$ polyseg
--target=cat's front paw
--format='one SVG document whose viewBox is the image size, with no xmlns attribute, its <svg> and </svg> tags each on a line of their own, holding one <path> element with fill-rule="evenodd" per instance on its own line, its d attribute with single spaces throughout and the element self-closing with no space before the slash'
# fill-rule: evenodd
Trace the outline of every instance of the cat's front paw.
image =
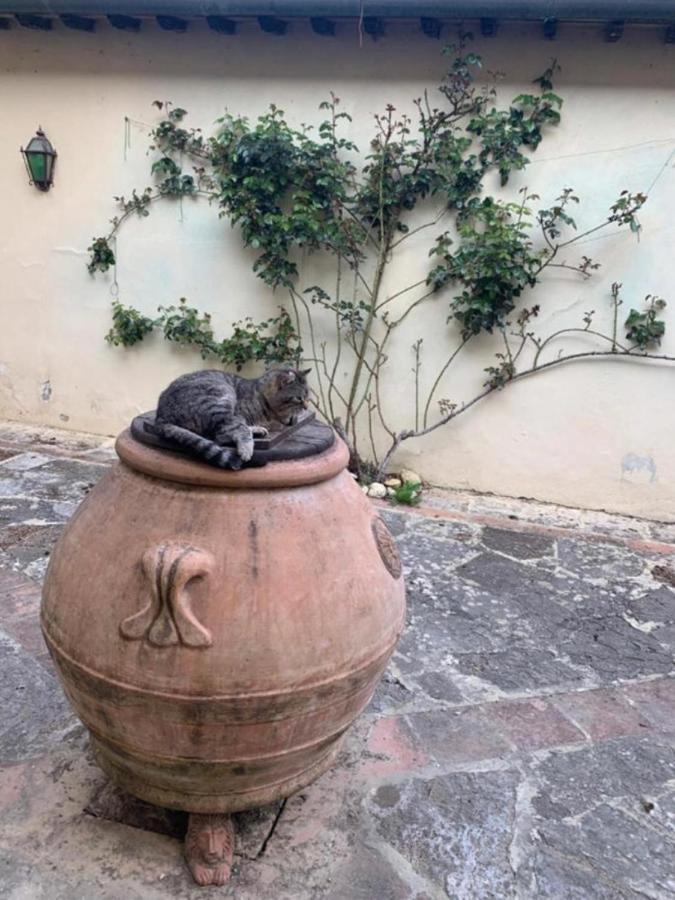
<svg viewBox="0 0 675 900">
<path fill-rule="evenodd" d="M 237 452 L 242 461 L 246 462 L 250 460 L 253 454 L 254 448 L 254 441 L 252 435 L 248 437 L 237 441 Z"/>
<path fill-rule="evenodd" d="M 230 470 L 239 470 L 242 466 L 242 461 L 236 451 L 231 448 L 223 448 L 219 457 L 213 460 L 213 464 L 223 469 Z"/>
<path fill-rule="evenodd" d="M 251 432 L 254 437 L 268 437 L 269 431 L 266 427 L 262 426 L 251 426 Z"/>
</svg>

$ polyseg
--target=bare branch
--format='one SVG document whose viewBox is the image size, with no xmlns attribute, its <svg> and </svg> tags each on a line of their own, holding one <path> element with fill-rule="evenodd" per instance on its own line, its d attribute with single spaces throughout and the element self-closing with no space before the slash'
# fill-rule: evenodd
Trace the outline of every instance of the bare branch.
<svg viewBox="0 0 675 900">
<path fill-rule="evenodd" d="M 424 409 L 423 420 L 424 428 L 428 423 L 429 409 L 436 391 L 444 375 L 461 350 L 466 344 L 470 338 L 465 338 L 452 353 L 441 369 L 436 378 L 429 393 Z"/>
<path fill-rule="evenodd" d="M 594 358 L 600 358 L 619 359 L 628 357 L 632 359 L 675 362 L 675 356 L 664 354 L 646 354 L 628 351 L 618 353 L 611 351 L 588 351 L 559 357 L 540 365 L 529 368 L 512 376 L 505 384 L 510 384 L 536 373 L 573 361 Z M 415 432 L 405 432 L 401 440 L 422 436 L 430 433 L 465 412 L 478 402 L 495 391 L 507 385 L 498 386 L 489 385 L 471 400 L 448 414 L 432 425 Z"/>
<path fill-rule="evenodd" d="M 425 230 L 438 224 L 440 221 L 448 211 L 447 205 L 441 208 L 441 209 L 434 219 L 415 228 L 403 234 L 399 239 L 392 243 L 391 248 L 393 250 L 407 239 L 419 232 Z"/>
<path fill-rule="evenodd" d="M 388 297 L 375 307 L 378 312 L 382 308 L 390 303 L 394 300 L 408 292 L 426 284 L 427 282 L 426 278 L 420 280 Z"/>
</svg>

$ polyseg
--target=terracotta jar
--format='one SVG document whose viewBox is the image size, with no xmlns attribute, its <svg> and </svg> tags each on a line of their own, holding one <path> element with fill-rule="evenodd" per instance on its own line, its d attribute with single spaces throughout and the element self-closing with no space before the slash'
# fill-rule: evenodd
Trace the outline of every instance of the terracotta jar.
<svg viewBox="0 0 675 900">
<path fill-rule="evenodd" d="M 346 470 L 348 451 L 340 440 L 319 455 L 236 472 L 223 471 L 139 444 L 127 431 L 116 442 L 120 461 L 102 478 L 72 518 L 53 552 L 44 587 L 41 625 L 68 698 L 89 730 L 100 765 L 121 788 L 149 802 L 194 813 L 226 813 L 265 804 L 301 789 L 331 765 L 345 731 L 368 702 L 404 625 L 404 583 L 395 545 L 383 521 Z"/>
</svg>

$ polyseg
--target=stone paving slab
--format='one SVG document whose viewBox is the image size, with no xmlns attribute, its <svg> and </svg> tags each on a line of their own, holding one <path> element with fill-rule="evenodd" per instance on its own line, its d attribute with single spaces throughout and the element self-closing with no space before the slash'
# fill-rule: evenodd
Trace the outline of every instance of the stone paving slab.
<svg viewBox="0 0 675 900">
<path fill-rule="evenodd" d="M 0 741 L 0 897 L 12 900 L 121 900 L 211 897 L 287 900 L 540 900 L 626 900 L 675 898 L 675 530 L 671 525 L 471 495 L 429 493 L 426 511 L 380 508 L 396 536 L 406 572 L 409 605 L 407 630 L 371 705 L 350 732 L 336 768 L 284 803 L 241 816 L 234 877 L 225 889 L 200 889 L 190 883 L 181 854 L 185 818 L 121 795 L 94 764 L 84 730 L 67 708 L 38 629 L 40 586 L 54 541 L 73 510 L 107 468 L 111 442 L 0 424 L 0 658 L 2 662 Z"/>
</svg>

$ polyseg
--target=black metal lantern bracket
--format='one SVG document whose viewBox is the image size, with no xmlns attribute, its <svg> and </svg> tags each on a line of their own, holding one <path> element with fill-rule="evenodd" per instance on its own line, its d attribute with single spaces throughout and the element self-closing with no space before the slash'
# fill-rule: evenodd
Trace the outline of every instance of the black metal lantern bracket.
<svg viewBox="0 0 675 900">
<path fill-rule="evenodd" d="M 53 183 L 54 166 L 57 154 L 52 145 L 40 127 L 39 127 L 35 135 L 29 142 L 26 148 L 20 147 L 29 177 L 29 182 L 42 191 L 47 192 Z"/>
</svg>

